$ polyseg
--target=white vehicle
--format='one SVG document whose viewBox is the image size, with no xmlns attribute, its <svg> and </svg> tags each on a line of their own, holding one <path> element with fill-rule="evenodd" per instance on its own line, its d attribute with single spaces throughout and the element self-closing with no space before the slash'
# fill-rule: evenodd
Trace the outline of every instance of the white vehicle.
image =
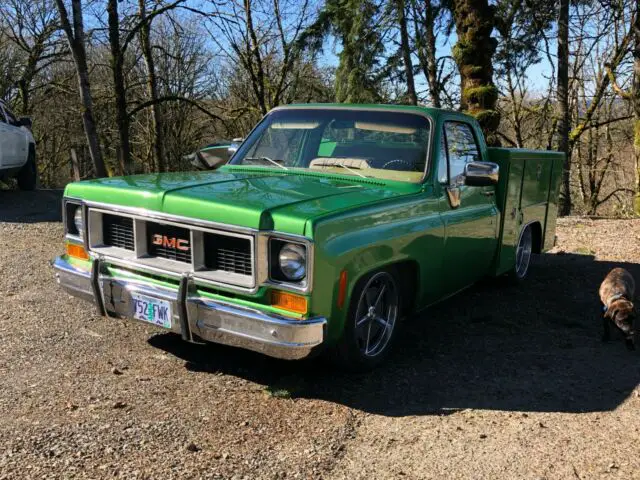
<svg viewBox="0 0 640 480">
<path fill-rule="evenodd" d="M 37 182 L 37 176 L 35 152 L 35 142 L 31 132 L 31 120 L 26 117 L 17 119 L 10 110 L 7 105 L 0 100 L 0 180 L 6 180 L 13 177 L 17 179 L 19 188 L 23 190 L 35 190 Z"/>
</svg>

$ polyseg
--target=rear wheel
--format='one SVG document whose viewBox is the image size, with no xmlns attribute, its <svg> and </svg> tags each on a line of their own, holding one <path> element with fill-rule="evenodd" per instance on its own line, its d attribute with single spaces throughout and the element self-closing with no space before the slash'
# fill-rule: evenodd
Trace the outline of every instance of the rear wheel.
<svg viewBox="0 0 640 480">
<path fill-rule="evenodd" d="M 383 270 L 369 275 L 360 281 L 353 293 L 351 303 L 342 338 L 339 343 L 334 349 L 333 354 L 334 361 L 342 368 L 359 371 L 372 369 L 383 361 L 389 353 L 397 328 L 401 306 L 401 297 L 396 278 L 391 271 Z"/>
<path fill-rule="evenodd" d="M 18 187 L 22 190 L 30 191 L 36 189 L 37 179 L 37 172 L 35 158 L 35 152 L 30 148 L 27 162 L 18 173 L 17 178 Z"/>
<path fill-rule="evenodd" d="M 516 249 L 515 262 L 514 269 L 510 272 L 510 276 L 513 280 L 518 281 L 525 279 L 529 271 L 533 248 L 533 231 L 530 225 L 527 225 L 522 231 L 520 235 Z"/>
</svg>

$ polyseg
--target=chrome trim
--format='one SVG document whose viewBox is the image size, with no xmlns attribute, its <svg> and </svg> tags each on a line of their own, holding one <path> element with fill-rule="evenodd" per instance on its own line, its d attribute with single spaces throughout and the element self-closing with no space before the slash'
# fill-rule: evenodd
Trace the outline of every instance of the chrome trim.
<svg viewBox="0 0 640 480">
<path fill-rule="evenodd" d="M 62 219 L 65 237 L 66 239 L 73 240 L 80 243 L 85 243 L 86 231 L 85 210 L 83 201 L 79 199 L 71 197 L 64 197 L 62 201 Z M 67 206 L 68 204 L 72 204 L 82 209 L 83 218 L 83 222 L 85 229 L 85 235 L 83 236 L 71 234 L 68 229 Z"/>
<path fill-rule="evenodd" d="M 259 289 L 259 285 L 250 289 L 240 287 L 232 284 L 213 281 L 196 275 L 194 272 L 180 272 L 167 270 L 163 268 L 151 265 L 139 263 L 139 259 L 131 260 L 115 257 L 108 255 L 100 255 L 104 263 L 116 267 L 121 267 L 133 270 L 134 272 L 144 276 L 145 273 L 153 275 L 157 275 L 177 280 L 181 278 L 184 273 L 190 273 L 195 283 L 205 287 L 212 287 L 221 290 L 250 294 L 255 294 Z"/>
<path fill-rule="evenodd" d="M 90 302 L 94 302 L 94 295 L 91 280 L 91 272 L 77 268 L 72 265 L 61 257 L 56 257 L 52 265 L 55 271 L 56 280 L 66 292 Z"/>
<path fill-rule="evenodd" d="M 302 235 L 283 233 L 272 230 L 261 230 L 245 227 L 241 227 L 169 214 L 165 214 L 136 207 L 126 207 L 77 199 L 72 198 L 84 205 L 85 212 L 89 209 L 97 213 L 114 213 L 129 217 L 135 220 L 157 220 L 198 231 L 226 234 L 233 236 L 236 232 L 251 238 L 254 270 L 254 286 L 250 288 L 214 280 L 193 271 L 192 276 L 197 284 L 234 292 L 254 294 L 265 285 L 297 293 L 309 293 L 313 287 L 315 248 L 314 241 Z M 269 280 L 269 256 L 268 245 L 270 237 L 303 244 L 307 247 L 308 279 L 305 287 L 290 283 Z M 99 255 L 106 263 L 147 273 L 165 276 L 178 280 L 185 271 L 181 269 L 170 270 L 161 266 L 141 262 L 134 252 L 113 247 L 97 250 L 90 245 L 93 228 L 89 228 L 92 217 L 89 213 L 85 218 L 85 228 L 87 233 L 84 237 L 85 248 L 91 256 Z M 194 269 L 196 259 L 195 252 L 193 249 L 191 268 Z M 187 265 L 178 261 L 179 266 Z M 177 223 L 169 223 L 176 219 Z M 184 219 L 184 224 L 178 221 Z M 124 252 L 126 258 L 120 255 Z"/>
<path fill-rule="evenodd" d="M 308 238 L 290 235 L 274 234 L 270 234 L 265 236 L 267 237 L 267 277 L 264 282 L 264 284 L 275 286 L 281 289 L 296 292 L 306 293 L 311 291 L 313 283 L 313 272 L 314 244 Z M 306 250 L 306 275 L 303 281 L 298 282 L 290 281 L 279 281 L 271 278 L 271 274 L 272 266 L 268 264 L 271 257 L 271 241 L 278 240 L 288 243 L 293 243 L 303 245 Z"/>
<path fill-rule="evenodd" d="M 305 320 L 297 320 L 262 312 L 258 310 L 234 305 L 230 303 L 202 298 L 190 298 L 189 303 L 189 319 L 192 332 L 204 340 L 248 349 L 278 358 L 294 360 L 307 357 L 319 348 L 324 342 L 327 320 L 321 316 Z"/>
<path fill-rule="evenodd" d="M 172 321 L 171 330 L 195 342 L 199 339 L 244 348 L 282 359 L 299 359 L 307 357 L 322 347 L 325 341 L 327 320 L 323 316 L 302 320 L 233 304 L 229 302 L 202 297 L 195 291 L 193 278 L 186 276 L 181 277 L 181 288 L 161 287 L 143 281 L 115 278 L 97 271 L 98 287 L 108 316 L 132 318 L 131 291 L 159 298 L 171 303 L 172 311 Z M 54 262 L 58 283 L 71 294 L 92 302 L 95 298 L 91 290 L 91 272 L 75 268 L 62 257 L 57 257 Z"/>
<path fill-rule="evenodd" d="M 101 263 L 101 259 L 99 258 L 92 259 L 91 276 L 91 285 L 96 307 L 99 315 L 104 316 L 106 313 L 105 306 L 105 302 L 104 291 L 100 287 Z"/>
<path fill-rule="evenodd" d="M 164 213 L 137 207 L 125 207 L 117 205 L 90 201 L 83 202 L 90 208 L 107 210 L 107 213 L 113 212 L 120 213 L 134 217 L 139 217 L 145 219 L 153 219 L 170 222 L 174 221 L 182 226 L 186 225 L 200 226 L 204 228 L 208 228 L 224 230 L 228 232 L 235 232 L 249 234 L 253 234 L 259 231 L 257 229 L 246 227 L 242 227 L 211 221 L 171 214 Z"/>
<path fill-rule="evenodd" d="M 184 223 L 168 220 L 173 216 L 144 216 L 128 210 L 118 211 L 106 208 L 89 207 L 89 218 L 92 226 L 89 230 L 89 250 L 105 257 L 122 259 L 132 261 L 142 266 L 147 266 L 180 275 L 187 273 L 191 274 L 194 278 L 213 285 L 225 286 L 247 292 L 255 293 L 259 287 L 257 279 L 257 265 L 258 257 L 256 249 L 256 235 L 253 230 L 250 234 L 222 228 L 208 228 L 201 226 L 198 221 Z M 207 233 L 248 240 L 250 245 L 252 268 L 252 275 L 246 275 L 204 268 L 198 263 L 204 260 L 199 253 L 199 249 L 202 245 L 194 242 L 194 232 Z M 186 263 L 149 255 L 147 251 L 146 228 L 141 228 L 143 222 L 156 222 L 186 229 L 190 231 L 191 253 L 191 263 Z M 103 245 L 101 236 L 95 233 L 96 226 L 102 224 L 102 217 L 103 214 L 124 216 L 133 220 L 134 236 L 134 251 Z"/>
</svg>

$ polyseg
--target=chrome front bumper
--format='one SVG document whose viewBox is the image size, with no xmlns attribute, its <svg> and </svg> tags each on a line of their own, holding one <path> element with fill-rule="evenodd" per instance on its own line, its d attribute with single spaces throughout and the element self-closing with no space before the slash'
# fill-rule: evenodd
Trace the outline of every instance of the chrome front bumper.
<svg viewBox="0 0 640 480">
<path fill-rule="evenodd" d="M 170 301 L 173 314 L 171 330 L 182 335 L 183 339 L 197 343 L 201 340 L 235 346 L 259 352 L 273 357 L 285 359 L 302 359 L 320 348 L 324 341 L 327 320 L 320 317 L 302 320 L 266 313 L 258 310 L 204 297 L 197 294 L 193 280 L 188 276 L 183 276 L 177 288 L 160 287 L 149 283 L 115 278 L 102 273 L 100 259 L 94 259 L 91 271 L 79 270 L 61 257 L 57 257 L 53 263 L 58 283 L 70 294 L 95 303 L 100 314 L 110 317 L 132 318 L 132 292 Z"/>
</svg>

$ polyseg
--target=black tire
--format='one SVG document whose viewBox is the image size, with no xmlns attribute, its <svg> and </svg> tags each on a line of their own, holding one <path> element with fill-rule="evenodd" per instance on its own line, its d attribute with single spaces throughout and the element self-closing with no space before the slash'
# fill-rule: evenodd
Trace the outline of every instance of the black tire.
<svg viewBox="0 0 640 480">
<path fill-rule="evenodd" d="M 516 251 L 514 267 L 508 274 L 509 280 L 513 283 L 519 283 L 526 279 L 531 267 L 531 261 L 533 257 L 533 228 L 528 224 L 521 232 L 516 247 Z"/>
<path fill-rule="evenodd" d="M 351 300 L 342 336 L 338 344 L 328 352 L 332 361 L 339 369 L 359 372 L 371 370 L 381 364 L 387 358 L 397 334 L 402 306 L 402 295 L 395 271 L 384 269 L 367 275 L 358 282 L 351 296 Z M 366 342 L 360 334 L 368 327 Z M 369 346 L 372 339 L 376 343 L 374 347 Z M 365 316 L 368 320 L 368 326 L 364 326 Z M 373 337 L 371 333 L 372 329 L 375 329 Z M 381 298 L 372 298 L 377 295 Z"/>
<path fill-rule="evenodd" d="M 35 190 L 37 183 L 37 171 L 35 158 L 35 154 L 34 149 L 30 148 L 27 162 L 22 168 L 19 172 L 16 178 L 17 179 L 18 187 L 22 190 L 26 191 L 30 191 Z"/>
</svg>

